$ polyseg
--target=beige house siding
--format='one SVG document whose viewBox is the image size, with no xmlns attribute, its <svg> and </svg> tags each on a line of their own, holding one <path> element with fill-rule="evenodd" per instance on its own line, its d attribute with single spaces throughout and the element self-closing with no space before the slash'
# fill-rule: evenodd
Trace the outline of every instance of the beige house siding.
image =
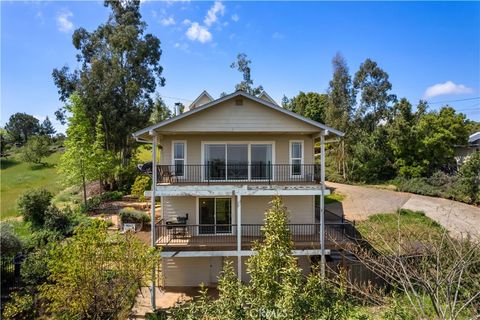
<svg viewBox="0 0 480 320">
<path fill-rule="evenodd" d="M 236 274 L 237 272 L 237 257 L 192 257 L 190 258 L 165 258 L 162 260 L 163 270 L 163 283 L 165 287 L 182 286 L 198 286 L 202 283 L 207 286 L 216 286 L 225 262 L 230 261 L 234 268 Z M 308 256 L 297 256 L 298 266 L 302 269 L 302 273 L 307 276 L 310 272 L 311 264 Z M 246 263 L 249 257 L 242 257 L 242 280 L 246 282 L 250 281 L 250 276 L 247 272 L 247 268 Z"/>
<path fill-rule="evenodd" d="M 196 224 L 196 198 L 189 196 L 180 196 L 178 197 L 162 197 L 162 206 L 163 218 L 167 219 L 172 216 L 176 215 L 177 216 L 184 216 L 188 213 L 189 215 L 188 224 Z"/>
<path fill-rule="evenodd" d="M 201 133 L 208 132 L 296 132 L 315 133 L 321 130 L 317 127 L 309 124 L 276 110 L 270 108 L 250 99 L 243 97 L 243 105 L 236 105 L 236 99 L 230 99 L 194 114 L 157 129 L 157 133 L 168 132 L 199 132 Z"/>
<path fill-rule="evenodd" d="M 290 158 L 290 140 L 303 141 L 304 147 L 304 164 L 314 164 L 314 152 L 313 139 L 306 135 L 295 134 L 281 135 L 275 135 L 263 134 L 259 135 L 247 134 L 242 134 L 230 135 L 232 134 L 220 135 L 208 134 L 206 135 L 186 135 L 164 136 L 160 143 L 162 147 L 162 151 L 161 164 L 172 164 L 172 141 L 182 141 L 186 142 L 186 164 L 202 164 L 202 143 L 214 142 L 239 143 L 271 142 L 274 144 L 273 161 L 276 164 L 289 164 Z"/>
<path fill-rule="evenodd" d="M 190 258 L 162 258 L 162 271 L 164 286 L 198 286 L 202 283 L 208 286 L 213 286 L 217 284 L 219 275 L 222 269 L 224 257 L 194 257 Z"/>
<path fill-rule="evenodd" d="M 194 225 L 199 224 L 198 220 L 198 197 L 190 196 L 184 196 L 180 197 L 162 197 L 163 217 L 165 220 L 174 215 L 183 216 L 188 213 L 189 214 L 188 225 Z M 315 223 L 314 212 L 314 196 L 283 196 L 282 201 L 287 208 L 290 214 L 290 223 Z M 242 224 L 263 224 L 265 211 L 269 207 L 269 203 L 273 198 L 270 196 L 243 196 L 241 200 L 242 202 Z M 236 218 L 236 201 L 234 197 L 231 197 L 232 209 L 232 224 L 235 224 Z"/>
<path fill-rule="evenodd" d="M 287 208 L 290 214 L 290 223 L 314 223 L 314 196 L 285 196 L 281 197 L 284 204 Z M 269 202 L 273 199 L 269 196 L 244 196 L 242 199 L 242 223 L 249 224 L 263 224 L 264 220 L 264 213 L 269 206 Z"/>
</svg>

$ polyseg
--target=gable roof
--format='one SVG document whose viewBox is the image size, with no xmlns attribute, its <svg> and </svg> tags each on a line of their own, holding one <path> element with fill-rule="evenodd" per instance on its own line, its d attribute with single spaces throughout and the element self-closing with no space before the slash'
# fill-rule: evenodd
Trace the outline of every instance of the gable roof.
<svg viewBox="0 0 480 320">
<path fill-rule="evenodd" d="M 302 116 L 263 99 L 239 90 L 235 92 L 195 108 L 176 116 L 140 130 L 132 134 L 134 138 L 141 138 L 140 136 L 179 120 L 185 118 L 209 108 L 213 106 L 233 98 L 240 96 L 250 99 L 270 108 L 278 111 L 314 126 L 322 130 L 326 130 L 338 136 L 344 136 L 344 133 L 328 126 Z"/>
<path fill-rule="evenodd" d="M 188 110 L 189 108 L 189 110 L 194 108 L 198 106 L 198 104 L 201 100 L 203 98 L 207 98 L 209 101 L 210 102 L 214 100 L 212 96 L 205 90 L 189 105 Z"/>
<path fill-rule="evenodd" d="M 276 105 L 278 105 L 274 100 L 274 99 L 269 96 L 266 92 L 267 91 L 262 91 L 262 92 L 259 97 L 259 98 L 272 103 Z"/>
</svg>

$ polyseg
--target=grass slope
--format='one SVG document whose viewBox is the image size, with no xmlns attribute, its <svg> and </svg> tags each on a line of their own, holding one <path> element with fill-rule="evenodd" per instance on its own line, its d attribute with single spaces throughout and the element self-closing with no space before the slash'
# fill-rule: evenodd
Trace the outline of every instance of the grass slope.
<svg viewBox="0 0 480 320">
<path fill-rule="evenodd" d="M 0 193 L 0 216 L 2 220 L 10 217 L 14 217 L 19 215 L 16 208 L 16 201 L 21 194 L 29 189 L 43 187 L 55 194 L 62 189 L 61 178 L 57 172 L 56 164 L 58 164 L 61 154 L 56 151 L 43 161 L 48 165 L 32 165 L 22 162 L 14 157 L 8 159 L 0 158 L 0 174 L 1 178 Z"/>
<path fill-rule="evenodd" d="M 366 239 L 377 249 L 381 251 L 387 248 L 384 246 L 392 246 L 398 244 L 398 232 L 400 231 L 402 241 L 427 241 L 435 237 L 439 237 L 444 231 L 443 227 L 435 221 L 427 217 L 424 212 L 401 209 L 395 213 L 383 213 L 370 216 L 367 220 L 358 222 L 355 226 L 365 239 Z"/>
</svg>

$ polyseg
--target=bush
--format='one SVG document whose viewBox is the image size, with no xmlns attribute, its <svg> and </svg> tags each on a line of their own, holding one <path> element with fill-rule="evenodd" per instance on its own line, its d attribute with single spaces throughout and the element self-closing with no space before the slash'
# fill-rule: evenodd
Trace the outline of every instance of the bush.
<svg viewBox="0 0 480 320">
<path fill-rule="evenodd" d="M 32 251 L 41 248 L 45 247 L 47 244 L 59 241 L 64 238 L 59 232 L 47 229 L 43 229 L 33 232 L 26 242 L 25 247 L 27 251 Z"/>
<path fill-rule="evenodd" d="M 140 201 L 145 201 L 144 193 L 147 189 L 147 188 L 151 186 L 151 178 L 145 175 L 141 175 L 136 177 L 135 181 L 131 189 L 131 195 L 138 197 Z"/>
<path fill-rule="evenodd" d="M 75 216 L 72 210 L 68 207 L 62 210 L 61 210 L 55 206 L 50 206 L 45 213 L 45 219 L 44 228 L 50 230 L 55 231 L 65 236 L 71 235 L 73 233 L 73 229 L 76 225 Z"/>
<path fill-rule="evenodd" d="M 43 158 L 47 157 L 50 153 L 49 146 L 50 148 L 50 138 L 46 136 L 32 136 L 28 141 L 24 147 L 23 146 L 20 152 L 20 156 L 21 160 L 27 162 L 36 164 L 40 164 Z"/>
<path fill-rule="evenodd" d="M 2 314 L 2 318 L 6 320 L 14 319 L 19 320 L 24 320 L 35 319 L 37 315 L 35 304 L 35 297 L 28 293 L 20 293 L 14 292 L 11 296 L 11 300 L 5 304 L 4 309 Z"/>
<path fill-rule="evenodd" d="M 48 255 L 47 250 L 42 248 L 31 253 L 27 255 L 26 259 L 22 265 L 21 270 L 21 276 L 22 280 L 25 284 L 34 286 L 39 285 L 46 282 L 49 275 L 48 266 L 47 264 L 48 260 Z"/>
<path fill-rule="evenodd" d="M 0 252 L 2 257 L 9 257 L 13 256 L 22 250 L 22 243 L 18 236 L 14 232 L 11 225 L 7 223 L 0 223 Z"/>
<path fill-rule="evenodd" d="M 105 222 L 91 219 L 92 223 L 87 227 L 81 227 L 77 229 L 74 236 L 68 240 L 55 245 L 49 252 L 48 268 L 50 272 L 49 281 L 40 287 L 40 296 L 44 298 L 48 309 L 56 319 L 127 319 L 139 290 L 146 280 L 159 257 L 154 248 L 150 248 L 134 235 L 108 232 Z"/>
<path fill-rule="evenodd" d="M 396 178 L 391 182 L 396 186 L 399 191 L 408 192 L 424 195 L 431 196 L 441 196 L 442 194 L 440 188 L 433 186 L 429 184 L 427 178 L 413 178 L 409 179 L 405 178 Z"/>
<path fill-rule="evenodd" d="M 50 192 L 45 189 L 34 189 L 28 191 L 21 195 L 17 202 L 18 207 L 21 214 L 23 215 L 24 221 L 31 222 L 33 228 L 42 228 L 44 224 L 45 220 L 45 213 L 50 205 L 53 196 Z"/>
<path fill-rule="evenodd" d="M 93 210 L 99 207 L 101 203 L 108 201 L 121 200 L 123 196 L 123 193 L 119 191 L 112 191 L 110 192 L 106 192 L 102 194 L 94 196 L 88 199 L 86 205 L 84 204 L 81 205 L 80 210 L 83 213 L 85 213 Z"/>
<path fill-rule="evenodd" d="M 121 210 L 120 209 L 119 216 L 122 223 L 148 223 L 150 220 L 149 216 L 144 212 L 142 211 L 137 210 L 131 207 L 128 207 Z"/>
</svg>

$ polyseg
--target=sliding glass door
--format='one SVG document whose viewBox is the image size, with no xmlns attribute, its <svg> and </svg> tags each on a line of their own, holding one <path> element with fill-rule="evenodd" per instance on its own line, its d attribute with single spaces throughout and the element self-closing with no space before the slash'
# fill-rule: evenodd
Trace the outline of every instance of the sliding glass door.
<svg viewBox="0 0 480 320">
<path fill-rule="evenodd" d="M 272 165 L 271 167 L 272 159 L 272 144 L 251 144 L 251 180 L 266 180 L 272 178 Z"/>
<path fill-rule="evenodd" d="M 204 145 L 204 174 L 205 180 L 214 181 L 240 181 L 252 179 L 253 180 L 263 180 L 272 179 L 272 144 L 258 144 L 236 143 L 209 143 Z"/>
<path fill-rule="evenodd" d="M 231 221 L 232 217 L 231 212 L 231 198 L 199 198 L 199 222 L 200 226 L 199 231 L 200 234 L 219 234 L 230 233 L 232 232 L 231 225 Z"/>
</svg>

